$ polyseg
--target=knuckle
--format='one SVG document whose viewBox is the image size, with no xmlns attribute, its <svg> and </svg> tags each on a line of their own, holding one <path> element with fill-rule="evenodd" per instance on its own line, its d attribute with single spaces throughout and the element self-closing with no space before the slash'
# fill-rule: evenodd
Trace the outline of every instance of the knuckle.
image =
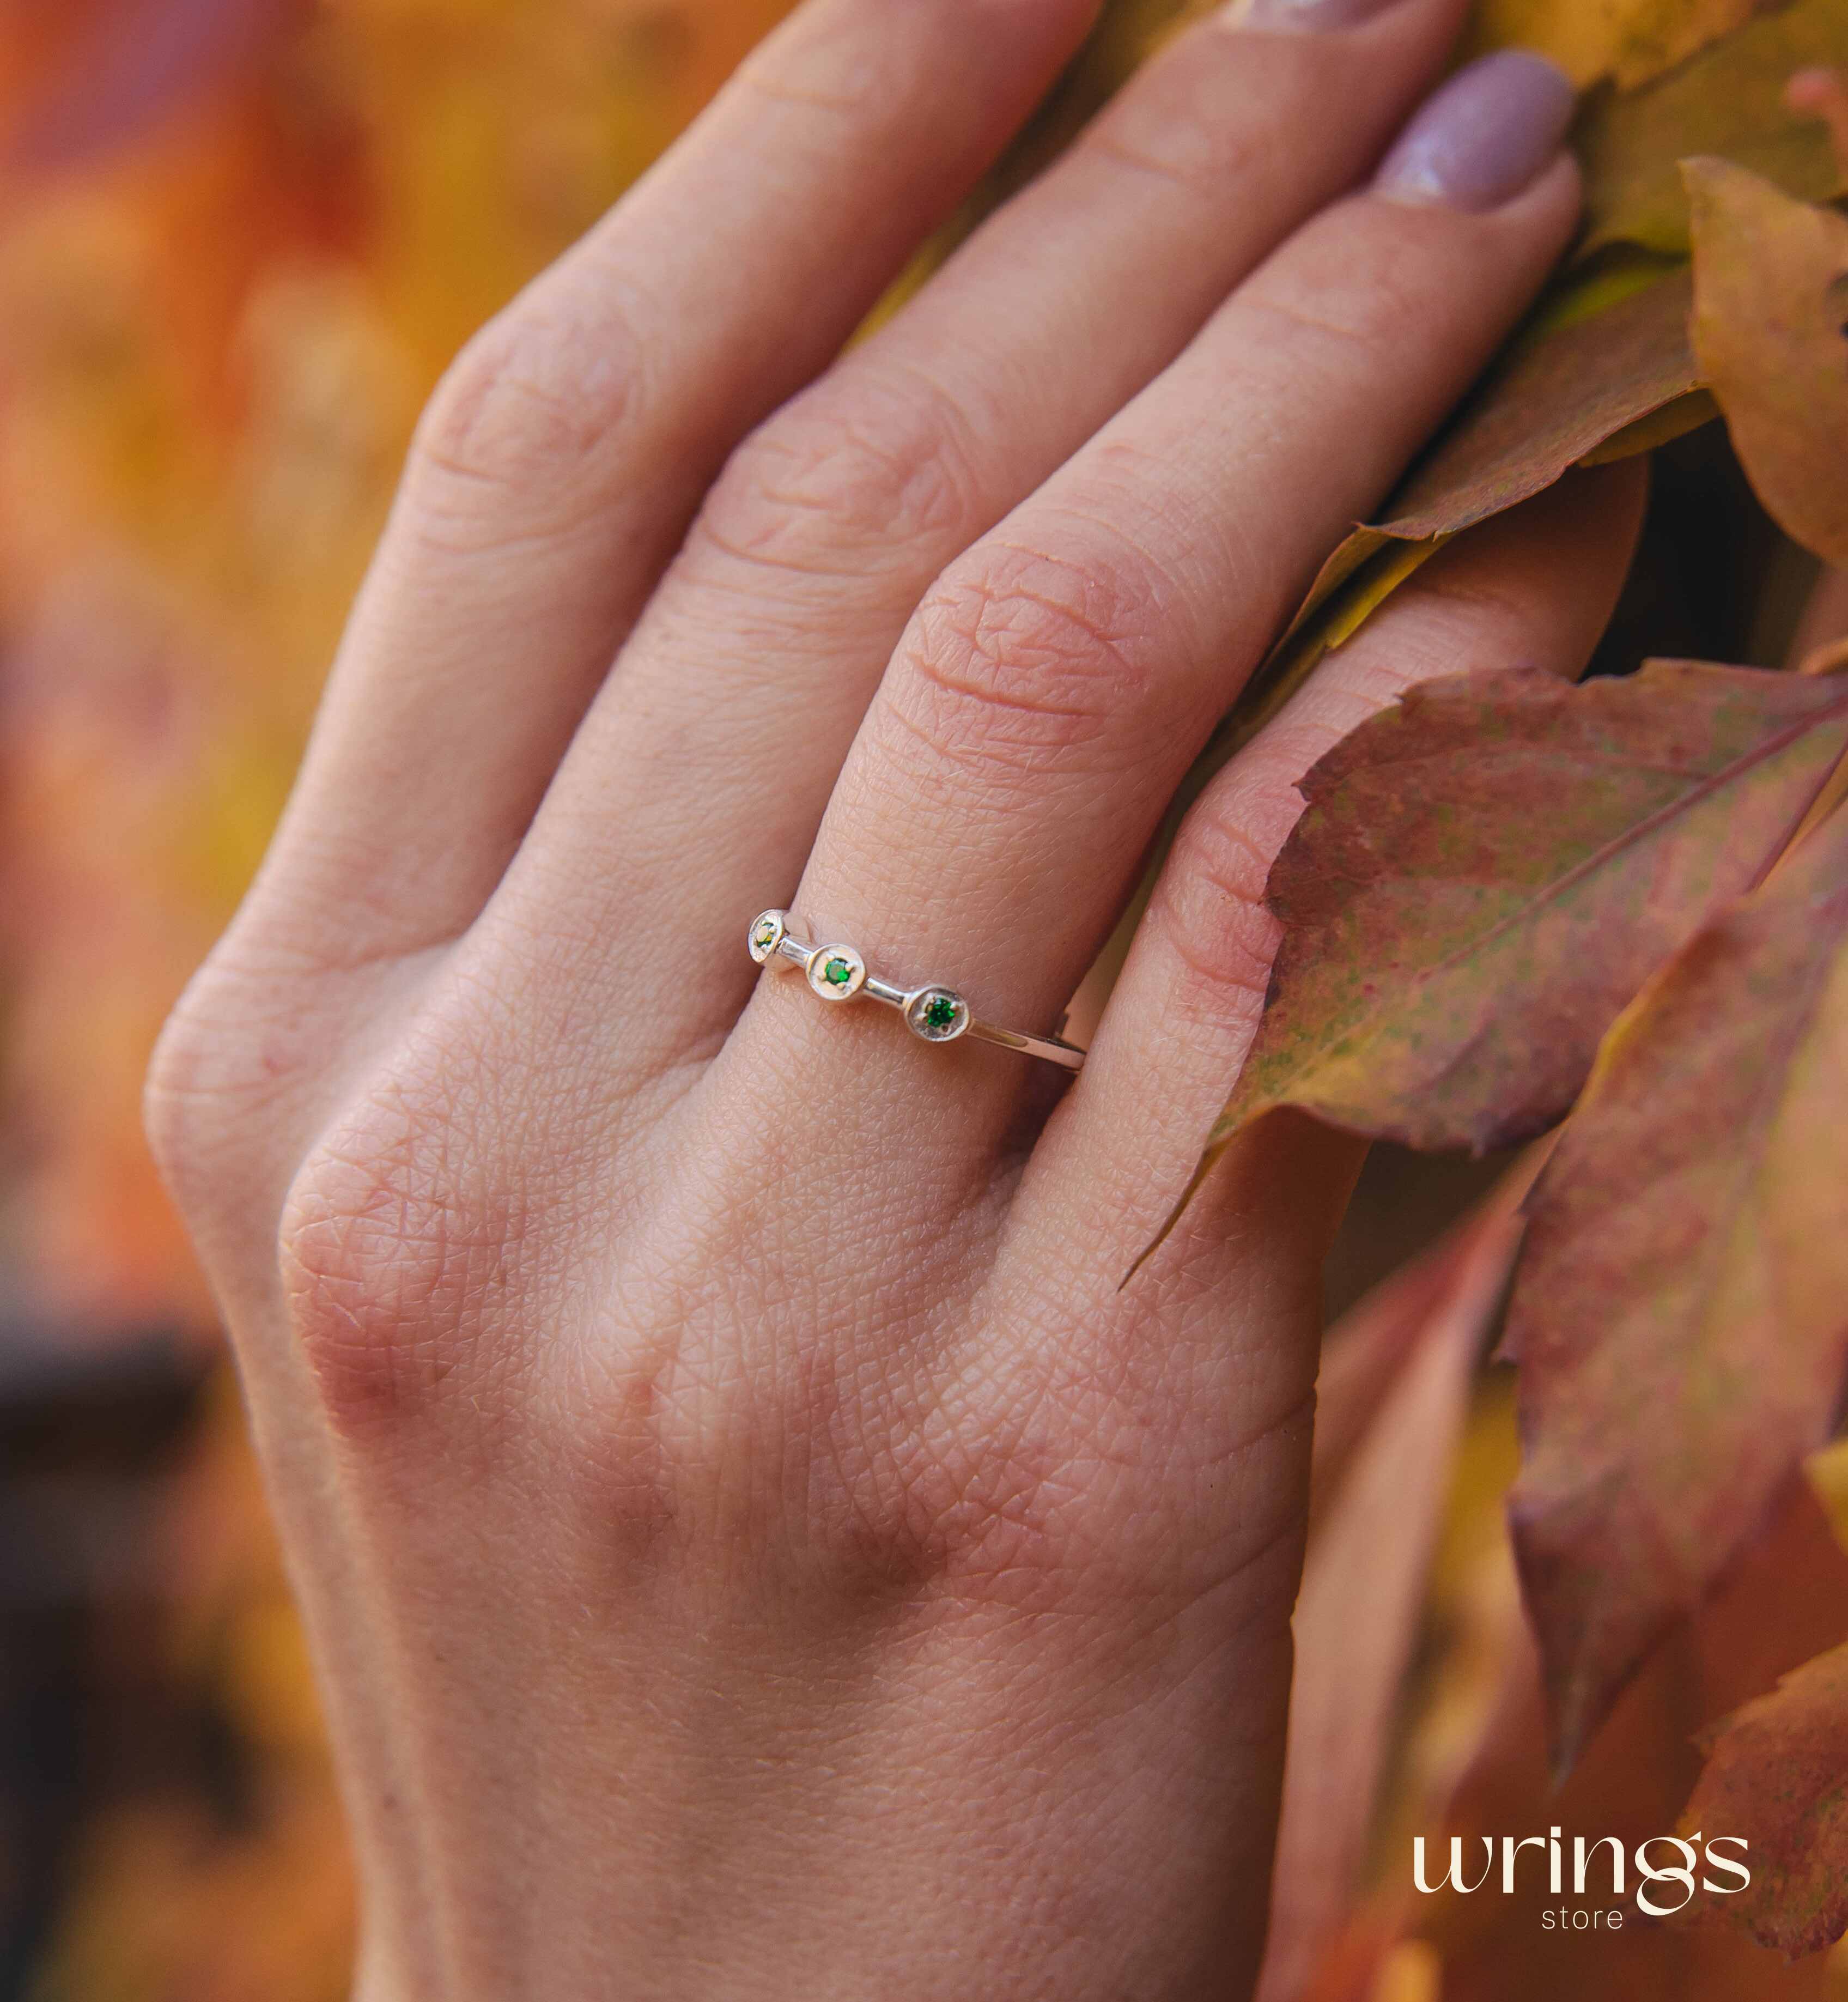
<svg viewBox="0 0 1848 2002">
<path fill-rule="evenodd" d="M 954 1397 L 902 1372 L 869 1372 L 864 1355 L 849 1349 L 811 1375 L 807 1391 L 784 1411 L 772 1464 L 804 1467 L 799 1515 L 778 1533 L 819 1589 L 836 1602 L 981 1593 L 996 1578 L 1017 1580 L 1045 1574 L 1055 1534 L 1052 1496 L 1060 1472 L 1056 1447 L 1000 1400 L 961 1387 Z"/>
<path fill-rule="evenodd" d="M 1212 204 L 1236 169 L 1225 158 L 1224 149 L 1212 145 L 1206 127 L 1162 121 L 1150 115 L 1151 107 L 1138 103 L 1083 139 L 1085 150 L 1113 165 L 1170 185 L 1204 205 Z"/>
<path fill-rule="evenodd" d="M 581 289 L 556 273 L 477 333 L 451 366 L 419 421 L 406 483 L 417 520 L 434 536 L 450 528 L 465 537 L 468 525 L 516 502 L 536 533 L 565 532 L 613 490 L 647 403 L 647 351 L 629 320 L 587 302 Z"/>
<path fill-rule="evenodd" d="M 1120 93 L 1080 136 L 1076 146 L 1118 166 L 1171 185 L 1216 218 L 1225 212 L 1227 189 L 1237 188 L 1257 207 L 1278 181 L 1280 148 L 1266 144 L 1261 127 L 1223 115 L 1226 92 L 1241 82 L 1250 52 L 1237 38 L 1209 21 L 1150 62 L 1141 75 L 1137 90 Z"/>
<path fill-rule="evenodd" d="M 1069 772 L 1100 754 L 1118 718 L 1136 706 L 1147 678 L 1151 639 L 1160 624 L 1162 591 L 1138 560 L 1099 563 L 1006 546 L 949 574 L 925 599 L 915 616 L 884 705 L 944 763 L 1027 775 L 1058 766 Z"/>
<path fill-rule="evenodd" d="M 486 1182 L 462 1142 L 457 1114 L 413 1082 L 390 1077 L 368 1089 L 311 1150 L 296 1173 L 284 1202 L 277 1240 L 282 1290 L 291 1330 L 311 1368 L 330 1422 L 339 1434 L 358 1441 L 403 1427 L 426 1410 L 493 1308 L 528 1231 L 525 1208 L 516 1187 Z M 504 1353 L 503 1345 L 483 1343 L 483 1352 Z"/>
<path fill-rule="evenodd" d="M 1179 1005 L 1195 1018 L 1219 1026 L 1248 1019 L 1254 1024 L 1264 1006 L 1280 931 L 1264 901 L 1271 856 L 1254 835 L 1236 800 L 1208 792 L 1184 819 L 1161 877 L 1149 916 L 1190 976 Z"/>
<path fill-rule="evenodd" d="M 871 113 L 902 99 L 912 83 L 907 62 L 916 45 L 902 35 L 869 40 L 851 12 L 797 9 L 780 31 L 761 40 L 734 72 L 733 86 L 778 110 L 793 110 L 808 125 L 823 119 L 859 127 Z"/>
<path fill-rule="evenodd" d="M 250 1197 L 247 1164 L 253 1152 L 288 1124 L 288 1100 L 302 1085 L 306 1060 L 294 1044 L 269 983 L 243 973 L 220 949 L 194 975 L 162 1030 L 150 1062 L 143 1091 L 143 1122 L 151 1153 L 180 1212 L 202 1243 L 216 1240 L 219 1221 L 242 1211 Z"/>
<path fill-rule="evenodd" d="M 225 1047 L 209 1027 L 212 1017 L 189 990 L 164 1024 L 148 1068 L 143 1093 L 143 1124 L 154 1160 L 184 1214 L 200 1209 L 216 1183 L 210 1167 L 222 1142 L 228 1108 L 241 1096 L 246 1079 L 228 1062 Z"/>
<path fill-rule="evenodd" d="M 940 542 L 967 524 L 975 510 L 968 420 L 947 396 L 929 384 L 869 380 L 811 392 L 773 417 L 739 448 L 709 497 L 694 530 L 694 540 L 736 560 L 805 579 L 903 563 L 917 543 Z"/>
<path fill-rule="evenodd" d="M 1125 1387 L 1138 1365 L 1112 1365 L 1109 1344 L 1088 1347 L 1083 1369 L 1062 1370 L 1043 1353 L 1009 1357 L 992 1337 L 985 1355 L 959 1355 L 954 1381 L 943 1374 L 894 1407 L 852 1406 L 832 1417 L 809 1453 L 807 1540 L 838 1589 L 1016 1606 L 1074 1599 L 1102 1588 L 1116 1603 L 1154 1575 L 1163 1542 L 1157 1470 L 1176 1470 L 1171 1435 L 1160 1438 Z"/>
<path fill-rule="evenodd" d="M 895 1587 L 910 1594 L 955 1585 L 982 1569 L 984 1549 L 992 1552 L 1007 1505 L 1002 1494 L 1009 1481 L 1008 1459 L 990 1439 L 978 1459 L 941 1411 L 869 1410 L 856 1400 L 837 1407 L 810 1435 L 804 1541 L 819 1558 L 827 1575 L 850 1593 Z"/>
<path fill-rule="evenodd" d="M 779 1590 L 814 1604 L 848 1604 L 922 1585 L 935 1574 L 942 1520 L 907 1495 L 908 1483 L 879 1441 L 863 1386 L 845 1386 L 833 1379 L 826 1341 L 779 1367 L 739 1341 L 727 1308 L 715 1301 L 716 1320 L 696 1304 L 669 1324 L 652 1313 L 598 1350 L 588 1396 L 585 1506 L 605 1543 L 631 1560 L 698 1564 L 721 1552 L 777 1579 Z"/>
<path fill-rule="evenodd" d="M 971 1369 L 954 1370 L 948 1390 L 915 1341 L 929 1323 L 924 1313 L 900 1324 L 868 1316 L 863 1303 L 830 1298 L 794 1274 L 765 1293 L 762 1260 L 742 1249 L 736 1209 L 727 1201 L 698 1229 L 701 1252 L 689 1276 L 683 1230 L 641 1222 L 629 1243 L 622 1327 L 589 1352 L 575 1402 L 587 1419 L 590 1512 L 626 1550 L 657 1561 L 743 1561 L 791 1597 L 828 1613 L 955 1591 L 1038 1543 L 1044 1533 L 1039 1501 L 1052 1448 Z M 669 1292 L 655 1282 L 664 1237 L 678 1278 Z"/>
</svg>

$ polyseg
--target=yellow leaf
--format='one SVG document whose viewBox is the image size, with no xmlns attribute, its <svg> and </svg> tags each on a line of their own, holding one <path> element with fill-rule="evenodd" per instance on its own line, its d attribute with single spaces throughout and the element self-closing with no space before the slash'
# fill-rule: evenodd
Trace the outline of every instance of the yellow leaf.
<svg viewBox="0 0 1848 2002">
<path fill-rule="evenodd" d="M 1687 207 L 1676 164 L 1691 154 L 1714 154 L 1749 166 L 1803 198 L 1824 201 L 1845 191 L 1843 170 L 1814 110 L 1790 104 L 1784 94 L 1793 75 L 1806 69 L 1848 65 L 1848 5 L 1844 0 L 1794 0 L 1794 4 L 1759 17 L 1641 89 L 1630 93 L 1602 88 L 1588 100 L 1574 136 L 1587 182 L 1587 228 L 1579 249 L 1581 256 L 1620 241 L 1672 254 L 1685 254 L 1689 245 Z"/>
<path fill-rule="evenodd" d="M 1437 1951 L 1426 1942 L 1413 1938 L 1396 1943 L 1379 1970 L 1368 2002 L 1439 2002 L 1443 1970 Z"/>
<path fill-rule="evenodd" d="M 1483 48 L 1523 46 L 1553 58 L 1582 89 L 1608 76 L 1625 89 L 1645 82 L 1742 26 L 1754 12 L 1753 0 L 1487 0 L 1475 11 L 1473 44 Z"/>
<path fill-rule="evenodd" d="M 1839 1440 L 1808 1456 L 1804 1463 L 1804 1473 L 1828 1520 L 1832 1533 L 1845 1552 L 1848 1552 L 1848 1440 Z"/>
</svg>

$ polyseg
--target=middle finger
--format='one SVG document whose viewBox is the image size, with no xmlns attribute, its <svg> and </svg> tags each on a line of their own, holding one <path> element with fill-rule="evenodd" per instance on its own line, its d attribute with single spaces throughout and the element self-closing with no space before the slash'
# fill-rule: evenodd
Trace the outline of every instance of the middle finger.
<svg viewBox="0 0 1848 2002">
<path fill-rule="evenodd" d="M 933 588 L 911 623 L 846 763 L 795 904 L 805 938 L 856 944 L 876 971 L 905 987 L 940 979 L 964 992 L 978 1017 L 1037 1031 L 1055 1017 L 1115 918 L 1146 843 L 1188 765 L 1325 549 L 1378 499 L 1494 348 L 1564 243 L 1577 214 L 1577 171 L 1558 148 L 1572 106 L 1565 79 L 1536 58 L 1493 57 L 1445 85 L 1407 131 L 1372 190 L 1323 213 L 1260 267 L 1166 372 Z M 793 980 L 769 982 L 744 1023 L 747 1062 L 762 1038 L 890 1036 L 891 1024 L 815 1006 Z M 995 1080 L 971 1134 L 1008 1117 L 1016 1090 L 999 1062 L 961 1054 L 969 1075 Z M 933 1052 L 881 1050 L 878 1070 L 904 1090 Z"/>
</svg>

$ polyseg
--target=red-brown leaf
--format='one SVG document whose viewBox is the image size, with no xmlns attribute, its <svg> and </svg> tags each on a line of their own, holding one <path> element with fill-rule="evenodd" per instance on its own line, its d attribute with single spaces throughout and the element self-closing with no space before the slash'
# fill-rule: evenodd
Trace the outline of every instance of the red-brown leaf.
<svg viewBox="0 0 1848 2002">
<path fill-rule="evenodd" d="M 1755 1533 L 1800 1459 L 1829 1435 L 1848 1361 L 1848 817 L 1839 814 L 1804 842 L 1758 892 L 1717 918 L 1651 982 L 1608 1038 L 1592 1078 L 1530 1201 L 1531 1226 L 1509 1314 L 1508 1348 L 1518 1362 L 1525 1465 L 1510 1504 L 1526 1592 L 1541 1641 L 1560 1757 L 1573 1757 L 1655 1639 L 1700 1602 Z"/>
<path fill-rule="evenodd" d="M 1266 1017 L 1208 1149 L 1271 1107 L 1292 1103 L 1341 1126 L 1422 1146 L 1488 1148 L 1543 1129 L 1571 1104 L 1606 1027 L 1655 968 L 1710 916 L 1753 884 L 1784 844 L 1848 746 L 1848 684 L 1742 669 L 1658 661 L 1630 679 L 1571 686 L 1537 671 L 1463 676 L 1416 688 L 1323 757 L 1303 783 L 1308 807 L 1272 871 L 1268 899 L 1285 929 Z"/>
<path fill-rule="evenodd" d="M 1781 1679 L 1774 1693 L 1742 1706 L 1704 1736 L 1710 1756 L 1682 1820 L 1682 1832 L 1736 1833 L 1748 1840 L 1751 1883 L 1742 1892 L 1702 1908 L 1703 1917 L 1724 1916 L 1742 1927 L 1762 1944 L 1793 1955 L 1821 1951 L 1848 1930 L 1848 1644 L 1818 1656 Z"/>
<path fill-rule="evenodd" d="M 1691 281 L 1679 270 L 1559 325 L 1541 325 L 1508 350 L 1449 424 L 1436 445 L 1392 497 L 1382 529 L 1396 538 L 1417 540 L 1455 532 L 1517 504 L 1557 480 L 1567 469 L 1634 424 L 1700 388 L 1703 378 L 1687 336 Z"/>
</svg>

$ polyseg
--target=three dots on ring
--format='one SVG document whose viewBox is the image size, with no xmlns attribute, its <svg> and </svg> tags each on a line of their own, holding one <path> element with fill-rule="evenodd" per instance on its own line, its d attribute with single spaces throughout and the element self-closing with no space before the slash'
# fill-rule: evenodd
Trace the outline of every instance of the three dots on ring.
<svg viewBox="0 0 1848 2002">
<path fill-rule="evenodd" d="M 907 995 L 900 1009 L 909 1031 L 922 1040 L 938 1043 L 953 1040 L 967 1031 L 971 1018 L 966 1001 L 952 989 L 933 984 Z M 849 945 L 819 947 L 807 953 L 803 961 L 809 986 L 821 998 L 836 1003 L 852 1000 L 863 991 L 868 975 L 862 955 Z M 750 954 L 756 964 L 765 964 L 777 954 L 788 936 L 787 913 L 774 909 L 764 912 L 753 920 L 746 939 Z"/>
</svg>

